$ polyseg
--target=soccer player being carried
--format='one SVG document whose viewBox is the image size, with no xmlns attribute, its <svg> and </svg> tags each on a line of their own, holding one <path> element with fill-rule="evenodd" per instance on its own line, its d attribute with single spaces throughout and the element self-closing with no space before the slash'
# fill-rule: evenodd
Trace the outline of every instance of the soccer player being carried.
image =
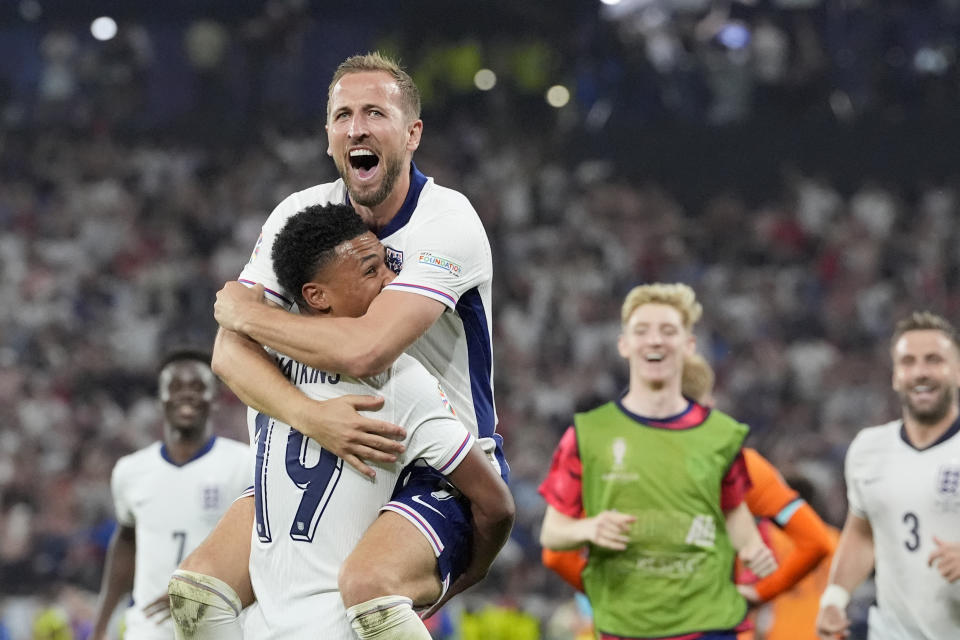
<svg viewBox="0 0 960 640">
<path fill-rule="evenodd" d="M 419 618 L 410 614 L 411 598 L 400 593 L 430 592 L 437 584 L 397 586 L 390 595 L 368 590 L 362 581 L 338 581 L 339 573 L 350 576 L 367 555 L 396 545 L 384 529 L 374 528 L 371 535 L 363 535 L 378 516 L 406 518 L 420 533 L 413 546 L 423 562 L 436 562 L 441 586 L 458 580 L 469 585 L 481 579 L 510 533 L 514 506 L 508 489 L 473 436 L 456 417 L 438 381 L 413 357 L 403 354 L 383 373 L 365 380 L 316 369 L 277 354 L 279 367 L 299 388 L 318 400 L 353 394 L 379 394 L 387 400 L 378 415 L 406 427 L 405 449 L 394 463 L 375 463 L 378 473 L 373 481 L 289 426 L 260 413 L 254 421 L 257 456 L 255 483 L 256 527 L 250 560 L 250 573 L 257 600 L 245 617 L 244 636 L 261 640 L 351 639 L 370 633 L 369 627 L 380 626 L 380 637 L 429 638 Z M 384 285 L 395 278 L 383 261 L 384 248 L 349 205 L 314 205 L 289 219 L 273 245 L 274 266 L 284 290 L 293 292 L 301 313 L 331 317 L 356 317 L 363 314 Z M 376 605 L 376 625 L 361 618 Z M 459 502 L 461 509 L 440 511 L 445 502 Z M 401 496 L 391 500 L 395 487 L 404 487 Z"/>
<path fill-rule="evenodd" d="M 692 328 L 702 311 L 692 289 L 682 284 L 654 284 L 635 287 L 625 298 L 621 313 L 622 331 L 618 343 L 619 354 L 629 362 L 629 389 L 620 399 L 575 417 L 574 425 L 562 437 L 540 491 L 547 501 L 540 542 L 547 549 L 563 550 L 589 545 L 589 556 L 581 578 L 593 609 L 596 630 L 604 639 L 668 638 L 734 640 L 748 607 L 733 581 L 734 560 L 738 555 L 746 567 L 762 578 L 776 570 L 776 561 L 762 540 L 743 498 L 750 486 L 741 448 L 748 427 L 683 396 L 681 385 L 684 362 L 696 350 Z"/>
<path fill-rule="evenodd" d="M 126 640 L 169 640 L 173 635 L 166 590 L 167 582 L 180 561 L 203 540 L 239 493 L 249 485 L 251 455 L 246 444 L 213 435 L 209 417 L 219 383 L 210 367 L 210 354 L 190 349 L 173 350 L 163 358 L 159 368 L 158 387 L 163 416 L 163 439 L 119 459 L 113 469 L 111 485 L 118 524 L 110 541 L 92 636 L 92 640 L 103 640 L 113 612 L 123 597 L 132 592 L 133 603 L 125 612 Z"/>
<path fill-rule="evenodd" d="M 495 429 L 491 313 L 492 260 L 489 243 L 479 217 L 463 194 L 437 185 L 411 162 L 423 131 L 418 90 L 409 76 L 393 62 L 377 54 L 350 57 L 339 66 L 329 86 L 327 110 L 328 150 L 342 178 L 295 193 L 279 204 L 268 219 L 239 283 L 228 283 L 218 294 L 214 312 L 221 327 L 214 350 L 214 369 L 248 406 L 293 427 L 357 470 L 373 476 L 372 463 L 392 463 L 403 450 L 403 427 L 357 412 L 379 409 L 384 398 L 354 395 L 316 401 L 291 384 L 262 346 L 267 346 L 311 368 L 363 379 L 383 372 L 406 351 L 440 381 L 458 417 L 480 444 L 505 481 L 509 473 Z M 287 219 L 312 204 L 350 203 L 386 249 L 387 265 L 397 274 L 360 317 L 329 318 L 291 313 L 295 297 L 279 282 L 271 260 L 273 241 Z M 373 549 L 340 580 L 345 592 L 406 595 L 418 606 L 437 604 L 463 587 L 457 582 L 444 592 L 438 579 L 436 559 L 419 555 L 421 540 L 411 520 L 390 512 L 374 522 L 367 535 L 392 542 Z M 205 543 L 180 566 L 194 582 L 217 578 L 229 588 L 226 599 L 247 605 L 254 600 L 246 565 L 255 513 L 252 499 L 238 500 Z M 463 510 L 458 501 L 445 500 L 436 509 Z M 170 588 L 175 595 L 188 583 L 175 575 Z M 410 588 L 430 583 L 431 590 L 413 593 Z"/>
<path fill-rule="evenodd" d="M 960 637 L 960 434 L 960 406 L 957 401 L 960 384 L 960 340 L 954 327 L 942 317 L 929 312 L 915 312 L 896 325 L 890 345 L 893 366 L 892 385 L 901 402 L 902 418 L 859 431 L 846 453 L 845 472 L 849 510 L 831 566 L 830 582 L 821 598 L 817 627 L 820 638 L 829 639 L 848 636 L 850 623 L 845 612 L 851 593 L 875 570 L 876 603 L 868 613 L 868 640 L 936 640 Z"/>
</svg>

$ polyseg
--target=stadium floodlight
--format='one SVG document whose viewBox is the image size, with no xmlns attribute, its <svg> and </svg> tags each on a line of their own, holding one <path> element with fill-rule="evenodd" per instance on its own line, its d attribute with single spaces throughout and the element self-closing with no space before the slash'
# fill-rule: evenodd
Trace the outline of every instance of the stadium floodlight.
<svg viewBox="0 0 960 640">
<path fill-rule="evenodd" d="M 496 85 L 497 79 L 495 72 L 486 68 L 482 68 L 475 73 L 474 78 L 474 83 L 477 88 L 482 91 L 489 91 Z"/>
<path fill-rule="evenodd" d="M 90 26 L 90 31 L 94 38 L 100 41 L 106 41 L 110 40 L 116 36 L 118 29 L 116 21 L 112 18 L 107 16 L 102 16 L 93 20 Z"/>
<path fill-rule="evenodd" d="M 554 85 L 547 90 L 546 99 L 549 105 L 556 108 L 560 108 L 566 105 L 570 99 L 570 92 L 564 85 Z"/>
</svg>

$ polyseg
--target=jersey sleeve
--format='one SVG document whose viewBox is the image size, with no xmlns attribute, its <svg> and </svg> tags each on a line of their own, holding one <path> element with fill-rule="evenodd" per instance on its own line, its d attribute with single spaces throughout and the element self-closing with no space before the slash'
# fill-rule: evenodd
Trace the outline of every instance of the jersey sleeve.
<svg viewBox="0 0 960 640">
<path fill-rule="evenodd" d="M 129 498 L 126 493 L 125 489 L 129 486 L 128 477 L 126 470 L 128 467 L 126 458 L 121 458 L 114 467 L 111 476 L 111 490 L 114 504 L 115 514 L 117 521 L 120 526 L 129 527 L 135 526 L 135 518 Z"/>
<path fill-rule="evenodd" d="M 539 488 L 539 492 L 549 505 L 565 515 L 576 518 L 582 517 L 584 513 L 582 498 L 582 467 L 577 444 L 575 427 L 570 426 L 563 435 L 553 455 L 549 472 Z"/>
<path fill-rule="evenodd" d="M 465 199 L 460 205 L 470 208 L 468 217 L 462 213 L 450 211 L 446 214 L 441 213 L 431 218 L 431 224 L 419 228 L 403 260 L 403 265 L 396 279 L 385 288 L 390 290 L 416 293 L 443 302 L 448 308 L 454 309 L 462 294 L 489 280 L 492 275 L 492 264 L 489 243 L 482 225 Z"/>
<path fill-rule="evenodd" d="M 407 430 L 406 450 L 399 458 L 404 465 L 420 459 L 444 474 L 451 474 L 467 455 L 475 439 L 457 417 L 439 382 L 418 363 L 409 358 L 392 382 L 394 386 L 392 396 L 397 408 L 397 422 Z"/>
<path fill-rule="evenodd" d="M 337 191 L 335 183 L 312 187 L 292 194 L 278 204 L 263 225 L 248 262 L 244 267 L 238 279 L 249 286 L 263 284 L 266 298 L 290 311 L 294 304 L 294 297 L 280 286 L 274 270 L 272 255 L 273 246 L 277 235 L 283 228 L 289 218 L 310 205 L 326 203 Z"/>
<path fill-rule="evenodd" d="M 775 467 L 755 450 L 750 448 L 743 448 L 743 455 L 749 477 L 752 485 L 745 498 L 752 514 L 758 517 L 764 517 L 777 520 L 777 524 L 783 526 L 789 519 L 790 513 L 785 512 L 798 498 L 798 494 L 786 484 Z"/>
<path fill-rule="evenodd" d="M 721 486 L 721 508 L 726 511 L 736 508 L 744 499 L 751 486 L 751 480 L 748 474 L 742 450 L 738 453 L 723 479 Z"/>
<path fill-rule="evenodd" d="M 762 600 L 767 601 L 791 588 L 817 566 L 819 562 L 833 552 L 835 544 L 827 526 L 806 502 L 798 498 L 793 504 L 797 503 L 792 515 L 781 527 L 792 543 L 792 549 L 782 558 L 778 558 L 778 568 L 771 574 L 759 580 L 755 585 L 757 593 Z"/>
</svg>

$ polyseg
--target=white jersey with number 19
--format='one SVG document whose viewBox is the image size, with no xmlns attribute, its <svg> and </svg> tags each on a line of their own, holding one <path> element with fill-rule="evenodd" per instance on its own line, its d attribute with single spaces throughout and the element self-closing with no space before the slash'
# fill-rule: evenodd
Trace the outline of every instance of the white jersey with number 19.
<svg viewBox="0 0 960 640">
<path fill-rule="evenodd" d="M 405 451 L 394 464 L 374 464 L 377 479 L 371 480 L 288 425 L 251 411 L 251 440 L 257 447 L 255 486 L 256 512 L 250 559 L 250 574 L 257 602 L 247 610 L 243 636 L 260 640 L 353 640 L 355 636 L 347 620 L 337 583 L 339 568 L 390 499 L 403 467 L 417 460 L 449 475 L 462 461 L 475 440 L 453 413 L 438 381 L 410 356 L 402 355 L 387 372 L 373 379 L 360 380 L 318 370 L 281 356 L 278 363 L 288 378 L 312 398 L 323 400 L 350 394 L 378 394 L 386 400 L 383 408 L 371 416 L 406 427 Z"/>
<path fill-rule="evenodd" d="M 949 584 L 935 567 L 928 566 L 928 558 L 935 549 L 934 536 L 945 542 L 960 542 L 960 420 L 938 442 L 922 450 L 915 449 L 907 440 L 902 422 L 898 420 L 862 430 L 852 442 L 847 452 L 845 470 L 849 508 L 854 515 L 868 520 L 873 531 L 877 596 L 877 604 L 869 612 L 869 640 L 937 640 L 960 637 L 960 582 Z"/>
<path fill-rule="evenodd" d="M 497 459 L 505 480 L 508 470 L 500 449 L 501 439 L 495 433 L 496 419 L 493 395 L 492 321 L 491 310 L 492 260 L 489 242 L 479 217 L 465 196 L 454 190 L 439 186 L 412 166 L 410 190 L 403 205 L 388 225 L 376 234 L 386 248 L 386 262 L 398 276 L 386 289 L 413 293 L 441 301 L 448 310 L 406 351 L 424 365 L 443 385 L 461 421 L 476 438 L 496 438 Z M 293 193 L 278 205 L 265 223 L 253 252 L 239 279 L 248 284 L 263 284 L 270 299 L 288 309 L 294 309 L 293 296 L 281 287 L 274 272 L 271 254 L 275 238 L 289 217 L 311 205 L 349 202 L 342 179 Z"/>
</svg>

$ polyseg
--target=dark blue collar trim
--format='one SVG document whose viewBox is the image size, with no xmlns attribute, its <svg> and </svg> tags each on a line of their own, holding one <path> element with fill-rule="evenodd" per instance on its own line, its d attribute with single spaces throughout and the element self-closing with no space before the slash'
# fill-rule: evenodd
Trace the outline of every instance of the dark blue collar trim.
<svg viewBox="0 0 960 640">
<path fill-rule="evenodd" d="M 210 451 L 213 447 L 217 436 L 211 436 L 207 442 L 188 460 L 182 464 L 178 464 L 170 457 L 169 452 L 165 443 L 161 445 L 160 453 L 163 459 L 172 465 L 178 467 L 184 466 L 198 459 Z"/>
<path fill-rule="evenodd" d="M 427 177 L 418 170 L 413 162 L 411 162 L 410 179 L 410 186 L 408 193 L 404 202 L 396 214 L 385 227 L 377 233 L 377 237 L 381 240 L 393 234 L 407 224 L 417 206 L 420 194 L 427 181 Z"/>
<path fill-rule="evenodd" d="M 948 440 L 959 432 L 960 432 L 960 416 L 957 419 L 944 434 L 934 442 L 927 446 L 922 448 L 917 447 L 911 443 L 907 434 L 904 423 L 901 420 L 900 436 L 903 442 L 912 448 L 917 451 L 926 451 Z"/>
</svg>

